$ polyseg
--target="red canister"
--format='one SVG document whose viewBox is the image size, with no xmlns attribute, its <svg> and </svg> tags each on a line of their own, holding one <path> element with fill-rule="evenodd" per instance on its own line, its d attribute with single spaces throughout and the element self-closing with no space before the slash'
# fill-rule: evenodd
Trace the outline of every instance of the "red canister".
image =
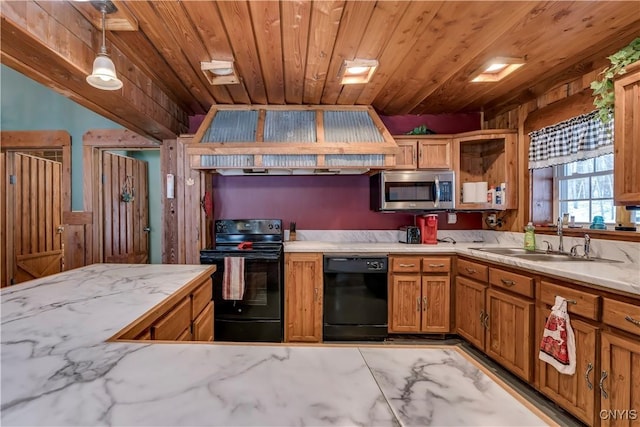
<svg viewBox="0 0 640 427">
<path fill-rule="evenodd" d="M 426 216 L 425 220 L 424 233 L 422 233 L 422 243 L 427 244 L 437 244 L 437 240 L 438 218 L 437 214 L 431 214 Z"/>
</svg>

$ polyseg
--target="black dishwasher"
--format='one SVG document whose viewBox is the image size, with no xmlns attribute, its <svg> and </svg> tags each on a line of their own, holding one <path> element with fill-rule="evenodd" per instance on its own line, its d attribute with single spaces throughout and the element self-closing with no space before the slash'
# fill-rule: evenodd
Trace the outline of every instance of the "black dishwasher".
<svg viewBox="0 0 640 427">
<path fill-rule="evenodd" d="M 359 256 L 355 255 L 334 255 L 324 256 L 323 269 L 324 276 L 323 323 L 323 341 L 342 340 L 383 340 L 387 337 L 388 327 L 388 315 L 387 282 L 388 260 L 386 255 Z"/>
</svg>

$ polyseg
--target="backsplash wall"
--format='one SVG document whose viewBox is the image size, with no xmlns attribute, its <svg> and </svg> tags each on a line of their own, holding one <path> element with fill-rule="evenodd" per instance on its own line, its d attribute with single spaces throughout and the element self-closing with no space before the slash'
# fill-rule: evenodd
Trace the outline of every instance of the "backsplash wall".
<svg viewBox="0 0 640 427">
<path fill-rule="evenodd" d="M 213 175 L 214 195 L 214 219 L 267 218 L 282 219 L 287 229 L 290 222 L 296 222 L 299 229 L 331 230 L 392 230 L 404 225 L 414 224 L 414 215 L 399 213 L 382 213 L 371 211 L 369 207 L 369 177 L 365 175 L 289 176 L 231 176 Z M 447 214 L 443 212 L 439 214 L 438 229 L 482 229 L 482 218 L 480 213 L 457 213 L 457 224 L 447 224 Z"/>
</svg>

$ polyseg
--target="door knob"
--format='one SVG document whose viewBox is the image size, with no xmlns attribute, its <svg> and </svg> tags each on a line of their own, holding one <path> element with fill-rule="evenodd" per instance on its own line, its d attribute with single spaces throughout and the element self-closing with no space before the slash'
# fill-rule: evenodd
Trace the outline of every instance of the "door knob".
<svg viewBox="0 0 640 427">
<path fill-rule="evenodd" d="M 151 230 L 150 227 L 145 227 L 144 226 L 143 231 L 148 232 L 152 231 Z"/>
<path fill-rule="evenodd" d="M 62 234 L 64 231 L 64 226 L 59 226 L 56 228 L 56 232 L 59 234 Z"/>
</svg>

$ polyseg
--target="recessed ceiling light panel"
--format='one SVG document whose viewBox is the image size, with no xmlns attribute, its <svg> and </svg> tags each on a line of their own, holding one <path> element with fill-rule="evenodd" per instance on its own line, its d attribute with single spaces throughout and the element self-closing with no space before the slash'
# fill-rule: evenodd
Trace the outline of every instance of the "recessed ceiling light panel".
<svg viewBox="0 0 640 427">
<path fill-rule="evenodd" d="M 471 81 L 472 82 L 496 82 L 501 80 L 525 64 L 524 58 L 515 58 L 499 57 L 491 60 L 485 64 L 481 68 L 479 72 L 475 73 Z"/>
<path fill-rule="evenodd" d="M 209 62 L 201 62 L 201 69 L 211 85 L 220 85 L 235 84 L 239 83 L 239 79 L 236 73 L 233 61 L 213 60 Z"/>
<path fill-rule="evenodd" d="M 369 59 L 355 59 L 353 60 L 345 60 L 340 70 L 339 76 L 341 79 L 341 84 L 360 84 L 369 82 L 378 65 L 378 61 Z"/>
</svg>

